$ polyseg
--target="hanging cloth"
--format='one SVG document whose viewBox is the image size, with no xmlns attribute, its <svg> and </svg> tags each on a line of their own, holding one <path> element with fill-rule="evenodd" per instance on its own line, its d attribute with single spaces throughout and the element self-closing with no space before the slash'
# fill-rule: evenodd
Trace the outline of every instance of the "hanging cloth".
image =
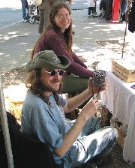
<svg viewBox="0 0 135 168">
<path fill-rule="evenodd" d="M 135 0 L 133 0 L 131 10 L 129 14 L 129 19 L 128 30 L 133 33 L 135 30 Z"/>
</svg>

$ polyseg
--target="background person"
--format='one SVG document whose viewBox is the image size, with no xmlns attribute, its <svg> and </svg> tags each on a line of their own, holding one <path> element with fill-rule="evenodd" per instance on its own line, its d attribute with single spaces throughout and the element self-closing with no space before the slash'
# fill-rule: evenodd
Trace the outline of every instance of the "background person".
<svg viewBox="0 0 135 168">
<path fill-rule="evenodd" d="M 29 9 L 27 0 L 21 0 L 22 6 L 22 12 L 23 22 L 29 22 Z"/>
<path fill-rule="evenodd" d="M 128 28 L 130 35 L 130 44 L 134 53 L 135 53 L 135 1 L 132 1 L 131 9 L 129 13 L 128 19 L 129 23 L 128 24 Z"/>
<path fill-rule="evenodd" d="M 46 28 L 49 23 L 49 15 L 50 9 L 52 5 L 52 0 L 42 0 L 42 2 L 38 7 L 40 19 L 39 20 L 39 26 L 38 31 L 41 35 L 43 31 L 45 28 Z"/>
<path fill-rule="evenodd" d="M 96 99 L 91 100 L 82 110 L 80 114 L 72 126 L 65 118 L 65 113 L 69 113 L 100 90 L 101 91 L 106 90 L 106 86 L 105 82 L 100 88 L 91 86 L 91 81 L 89 81 L 88 88 L 83 92 L 79 95 L 68 100 L 64 100 L 58 93 L 60 89 L 63 76 L 63 69 L 67 68 L 70 64 L 67 58 L 60 56 L 56 56 L 54 52 L 46 50 L 39 53 L 35 55 L 34 59 L 29 62 L 26 67 L 28 74 L 26 80 L 26 85 L 29 89 L 23 105 L 21 123 L 23 133 L 24 131 L 30 138 L 38 139 L 43 142 L 47 143 L 53 154 L 56 163 L 62 166 L 62 168 L 73 168 L 77 166 L 81 165 L 94 158 L 97 164 L 101 164 L 104 158 L 108 155 L 116 140 L 117 135 L 117 131 L 113 128 L 107 127 L 108 128 L 99 129 L 98 120 L 94 116 L 97 111 L 99 104 Z"/>
<path fill-rule="evenodd" d="M 103 17 L 104 18 L 105 17 L 106 7 L 106 0 L 100 0 L 99 9 L 101 12 L 99 15 L 99 17 Z"/>
<path fill-rule="evenodd" d="M 96 1 L 97 0 L 87 0 L 88 4 L 88 17 L 93 16 L 94 16 L 94 15 L 96 11 L 95 5 Z"/>
<path fill-rule="evenodd" d="M 66 3 L 62 2 L 57 2 L 52 6 L 49 17 L 50 19 L 50 24 L 45 30 L 38 40 L 37 41 L 33 49 L 32 53 L 31 58 L 33 58 L 35 54 L 41 51 L 48 50 L 52 50 L 58 55 L 62 55 L 63 57 L 67 57 L 70 61 L 70 65 L 66 70 L 68 75 L 64 78 L 63 82 L 63 86 L 62 93 L 72 93 L 81 92 L 87 88 L 87 85 L 89 77 L 92 77 L 93 73 L 92 71 L 87 69 L 87 67 L 72 50 L 72 21 L 70 7 Z"/>
<path fill-rule="evenodd" d="M 127 0 L 121 0 L 120 3 L 120 21 L 125 21 L 125 17 L 127 16 L 125 16 L 127 8 Z"/>
<path fill-rule="evenodd" d="M 38 32 L 41 34 L 42 34 L 44 30 L 49 24 L 49 15 L 50 9 L 54 3 L 58 2 L 56 1 L 62 1 L 60 0 L 42 0 L 42 2 L 38 7 L 40 17 L 39 24 Z"/>
</svg>

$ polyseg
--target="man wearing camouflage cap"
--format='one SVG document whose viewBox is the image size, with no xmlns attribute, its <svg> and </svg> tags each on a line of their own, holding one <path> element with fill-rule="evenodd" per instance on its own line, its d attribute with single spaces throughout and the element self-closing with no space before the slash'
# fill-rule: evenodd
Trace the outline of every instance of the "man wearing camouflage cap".
<svg viewBox="0 0 135 168">
<path fill-rule="evenodd" d="M 94 159 L 97 164 L 101 163 L 103 158 L 107 156 L 110 151 L 116 140 L 117 135 L 117 131 L 113 128 L 108 127 L 108 128 L 99 129 L 98 120 L 94 117 L 93 117 L 96 113 L 99 106 L 99 102 L 95 99 L 93 99 L 84 107 L 79 115 L 76 120 L 72 123 L 66 120 L 64 113 L 68 113 L 72 111 L 82 104 L 100 90 L 101 92 L 107 88 L 105 82 L 100 89 L 91 85 L 91 80 L 89 80 L 88 87 L 85 91 L 75 97 L 67 100 L 63 99 L 59 92 L 62 85 L 62 79 L 65 74 L 63 69 L 66 69 L 70 63 L 66 57 L 57 56 L 53 51 L 47 51 L 49 50 L 38 53 L 26 66 L 26 71 L 28 72 L 26 80 L 26 85 L 28 88 L 28 92 L 25 99 L 22 111 L 22 116 L 21 121 L 22 131 L 26 133 L 29 137 L 38 139 L 43 142 L 47 143 L 53 154 L 55 162 L 63 168 L 71 168 L 79 166 L 85 163 Z"/>
</svg>

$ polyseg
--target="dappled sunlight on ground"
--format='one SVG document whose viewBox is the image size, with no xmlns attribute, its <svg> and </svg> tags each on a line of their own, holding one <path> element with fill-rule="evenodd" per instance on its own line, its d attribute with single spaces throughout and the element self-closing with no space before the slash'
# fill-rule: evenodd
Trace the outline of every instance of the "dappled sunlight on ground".
<svg viewBox="0 0 135 168">
<path fill-rule="evenodd" d="M 3 90 L 5 101 L 5 105 L 6 111 L 12 112 L 10 113 L 13 114 L 17 120 L 20 120 L 21 116 L 21 112 L 23 104 L 27 91 L 27 90 L 24 84 L 22 83 L 18 85 L 11 85 L 4 89 Z"/>
<path fill-rule="evenodd" d="M 22 83 L 19 85 L 11 85 L 4 89 L 4 96 L 9 98 L 10 99 L 15 102 L 20 101 L 24 101 L 24 100 L 27 90 L 24 84 Z"/>
</svg>

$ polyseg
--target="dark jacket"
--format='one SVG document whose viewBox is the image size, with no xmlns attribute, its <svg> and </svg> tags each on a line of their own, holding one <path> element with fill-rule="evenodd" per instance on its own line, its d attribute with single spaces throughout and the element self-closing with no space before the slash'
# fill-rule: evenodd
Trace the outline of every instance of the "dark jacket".
<svg viewBox="0 0 135 168">
<path fill-rule="evenodd" d="M 13 156 L 15 168 L 56 168 L 52 154 L 49 148 L 46 144 L 39 141 L 28 138 L 25 134 L 20 131 L 20 125 L 18 125 L 14 117 L 9 113 L 7 113 L 9 128 Z M 0 127 L 0 168 L 8 168 L 7 161 L 6 153 L 5 148 L 3 134 L 1 127 L 1 124 Z"/>
<path fill-rule="evenodd" d="M 129 14 L 129 19 L 128 30 L 133 33 L 135 30 L 135 1 L 133 1 L 132 4 L 131 10 Z"/>
</svg>

